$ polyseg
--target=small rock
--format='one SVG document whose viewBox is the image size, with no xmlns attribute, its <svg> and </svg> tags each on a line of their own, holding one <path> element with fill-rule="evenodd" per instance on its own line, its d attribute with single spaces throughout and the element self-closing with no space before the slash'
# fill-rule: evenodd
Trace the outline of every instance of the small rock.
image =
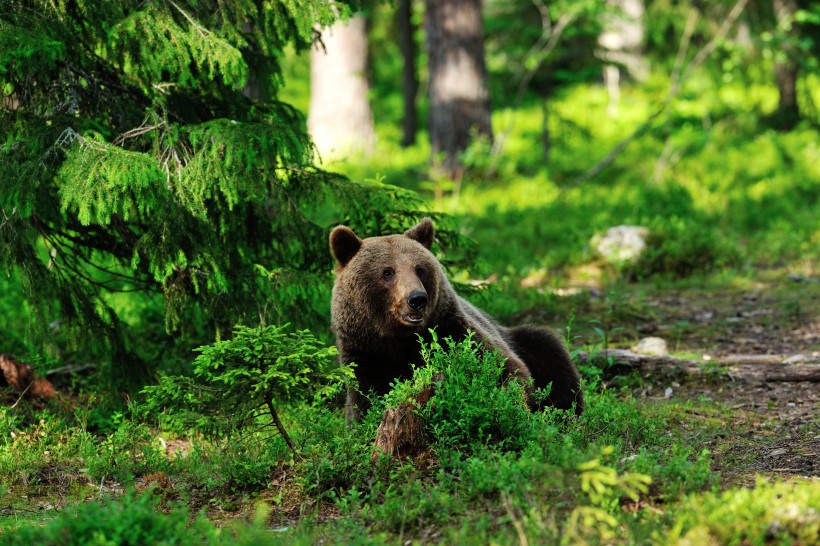
<svg viewBox="0 0 820 546">
<path fill-rule="evenodd" d="M 704 323 L 708 323 L 714 316 L 714 312 L 708 311 L 704 311 L 706 312 L 702 312 L 695 315 L 695 321 Z"/>
<path fill-rule="evenodd" d="M 773 458 L 782 456 L 788 454 L 788 449 L 784 448 L 779 448 L 770 452 L 765 456 L 768 458 Z"/>
<path fill-rule="evenodd" d="M 790 403 L 787 403 L 787 407 L 794 408 L 792 407 L 796 407 L 796 403 L 792 402 L 788 402 Z"/>
<path fill-rule="evenodd" d="M 622 264 L 635 262 L 646 247 L 646 239 L 650 231 L 645 227 L 639 226 L 621 225 L 608 229 L 604 235 L 596 235 L 591 239 L 591 244 L 608 263 Z"/>
<path fill-rule="evenodd" d="M 667 345 L 664 339 L 657 337 L 647 337 L 641 339 L 632 349 L 632 351 L 639 354 L 659 356 L 667 356 L 668 352 Z"/>
<path fill-rule="evenodd" d="M 665 389 L 664 396 L 667 399 L 671 398 L 673 394 L 673 389 L 670 387 L 669 387 Z"/>
</svg>

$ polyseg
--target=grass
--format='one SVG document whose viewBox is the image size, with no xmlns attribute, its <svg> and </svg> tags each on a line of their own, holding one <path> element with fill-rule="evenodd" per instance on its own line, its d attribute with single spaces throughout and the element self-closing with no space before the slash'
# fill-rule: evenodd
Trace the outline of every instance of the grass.
<svg viewBox="0 0 820 546">
<path fill-rule="evenodd" d="M 15 476 L 36 464 L 24 455 L 60 444 L 62 460 L 77 460 L 80 453 L 106 461 L 96 470 L 75 468 L 63 475 L 61 485 L 30 473 L 25 483 L 15 478 L 4 483 L 1 543 L 82 544 L 95 535 L 122 544 L 124 535 L 152 541 L 179 540 L 218 545 L 222 540 L 274 540 L 297 544 L 323 541 L 332 543 L 391 544 L 435 540 L 447 543 L 518 543 L 523 535 L 531 542 L 606 542 L 622 544 L 676 544 L 708 535 L 721 544 L 735 540 L 806 544 L 817 521 L 817 485 L 813 481 L 759 482 L 755 489 L 730 488 L 720 492 L 710 450 L 736 419 L 731 411 L 696 401 L 674 400 L 659 404 L 632 397 L 629 392 L 592 384 L 586 392 L 589 410 L 579 419 L 566 420 L 558 411 L 533 415 L 511 435 L 524 434 L 529 441 L 499 449 L 479 435 L 455 447 L 450 441 L 434 442 L 433 451 L 416 460 L 371 462 L 369 447 L 375 420 L 349 432 L 339 414 L 309 414 L 297 433 L 305 460 L 270 461 L 263 482 L 214 483 L 206 479 L 259 456 L 239 437 L 232 456 L 226 446 L 194 440 L 195 447 L 188 457 L 123 456 L 133 463 L 128 474 L 119 474 L 124 466 L 107 457 L 106 440 L 95 442 L 54 414 L 46 431 L 40 423 L 26 431 L 36 444 L 4 443 L 3 453 L 24 458 L 6 476 Z M 141 438 L 142 454 L 154 451 L 154 435 Z M 122 497 L 115 493 L 121 486 L 134 491 Z M 772 501 L 788 494 L 787 506 Z M 450 369 L 454 375 L 466 373 L 466 369 Z M 31 511 L 35 505 L 50 507 Z"/>
<path fill-rule="evenodd" d="M 762 482 L 751 492 L 742 488 L 718 489 L 722 468 L 744 463 L 738 455 L 725 451 L 727 433 L 742 435 L 746 426 L 736 412 L 713 402 L 674 398 L 660 402 L 637 395 L 643 383 L 616 387 L 585 366 L 587 411 L 577 419 L 558 411 L 521 414 L 520 393 L 513 389 L 497 390 L 499 363 L 467 343 L 431 346 L 430 369 L 420 369 L 413 383 L 398 386 L 390 398 L 394 404 L 425 385 L 442 365 L 452 386 L 439 388 L 431 403 L 432 449 L 413 459 L 399 460 L 373 456 L 372 440 L 382 410 L 380 405 L 360 424 L 348 428 L 340 412 L 317 406 L 295 406 L 284 416 L 301 454 L 292 458 L 281 437 L 247 428 L 218 442 L 194 435 L 187 440 L 186 454 L 168 455 L 158 437 L 173 438 L 147 414 L 134 412 L 110 433 L 94 438 L 81 417 L 88 409 L 55 405 L 20 420 L 12 409 L 4 408 L 0 464 L 3 480 L 0 543 L 82 543 L 95 535 L 121 544 L 125 535 L 160 543 L 185 534 L 184 542 L 218 544 L 223 540 L 284 540 L 290 543 L 399 543 L 434 540 L 449 543 L 518 543 L 524 535 L 529 541 L 575 543 L 587 541 L 632 544 L 683 543 L 693 537 L 713 536 L 715 540 L 772 540 L 776 543 L 802 543 L 817 519 L 814 482 Z M 789 510 L 773 510 L 771 498 L 791 491 Z M 482 396 L 465 397 L 464 387 L 490 389 Z M 720 462 L 712 456 L 712 448 L 730 459 Z M 744 504 L 754 505 L 753 516 L 742 512 Z M 32 514 L 31 506 L 49 507 Z M 702 506 L 721 506 L 710 512 Z"/>
</svg>

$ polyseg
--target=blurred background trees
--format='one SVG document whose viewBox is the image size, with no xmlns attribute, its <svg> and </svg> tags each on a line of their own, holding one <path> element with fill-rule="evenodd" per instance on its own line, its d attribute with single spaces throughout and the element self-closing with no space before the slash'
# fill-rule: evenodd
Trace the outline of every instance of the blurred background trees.
<svg viewBox="0 0 820 546">
<path fill-rule="evenodd" d="M 445 171 L 454 177 L 461 168 L 459 153 L 465 151 L 472 138 L 483 137 L 492 140 L 490 100 L 485 63 L 483 25 L 481 0 L 426 0 L 425 5 L 425 29 L 428 66 L 428 97 L 429 101 L 428 128 L 434 161 L 438 161 L 436 155 L 441 154 L 441 164 Z"/>
<path fill-rule="evenodd" d="M 321 30 L 321 38 L 312 46 L 310 58 L 310 104 L 308 116 L 308 129 L 319 152 L 324 158 L 340 157 L 350 153 L 367 155 L 372 152 L 375 144 L 375 128 L 369 101 L 369 86 L 367 70 L 369 55 L 365 15 L 358 12 L 346 20 L 339 21 Z"/>
</svg>

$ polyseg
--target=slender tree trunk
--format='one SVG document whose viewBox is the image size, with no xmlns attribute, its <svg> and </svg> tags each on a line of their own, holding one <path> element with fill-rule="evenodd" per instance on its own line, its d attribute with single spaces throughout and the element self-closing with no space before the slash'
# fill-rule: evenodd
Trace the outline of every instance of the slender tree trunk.
<svg viewBox="0 0 820 546">
<path fill-rule="evenodd" d="M 461 170 L 458 154 L 467 148 L 473 134 L 493 139 L 490 114 L 490 101 L 484 55 L 484 41 L 480 0 L 425 0 L 426 11 L 425 18 L 426 40 L 429 71 L 429 109 L 428 126 L 434 159 L 443 154 L 442 167 L 454 178 Z"/>
<path fill-rule="evenodd" d="M 276 411 L 270 396 L 266 396 L 265 401 L 275 425 L 277 429 L 280 433 L 288 446 L 292 451 L 297 459 L 301 458 L 297 450 L 295 445 L 283 425 Z"/>
<path fill-rule="evenodd" d="M 621 67 L 626 68 L 626 75 L 638 80 L 644 80 L 648 73 L 648 66 L 641 50 L 644 33 L 643 17 L 645 9 L 643 0 L 608 0 L 607 4 L 615 9 L 615 13 L 609 14 L 604 19 L 604 28 L 599 38 L 600 54 L 603 59 L 612 63 L 604 66 L 604 79 L 609 97 L 608 114 L 613 117 L 617 114 L 620 92 Z"/>
<path fill-rule="evenodd" d="M 800 116 L 797 99 L 797 84 L 799 68 L 793 49 L 787 41 L 783 46 L 774 67 L 774 75 L 779 94 L 778 110 L 776 116 L 782 121 L 785 128 L 791 128 Z M 791 29 L 786 31 L 788 39 L 796 35 L 794 16 L 797 10 L 797 3 L 793 0 L 773 0 L 774 12 L 778 27 L 785 30 L 786 25 L 791 24 Z"/>
<path fill-rule="evenodd" d="M 404 148 L 415 144 L 418 127 L 418 118 L 416 100 L 419 84 L 417 70 L 417 48 L 414 38 L 414 27 L 412 21 L 412 0 L 397 0 L 397 23 L 399 44 L 403 59 L 403 135 L 401 144 Z"/>
<path fill-rule="evenodd" d="M 308 129 L 321 155 L 326 159 L 352 153 L 371 153 L 375 143 L 374 121 L 369 102 L 369 86 L 366 75 L 368 44 L 364 15 L 357 14 L 345 23 L 338 23 L 322 31 L 322 43 L 315 44 L 311 52 L 311 94 L 308 119 Z"/>
</svg>

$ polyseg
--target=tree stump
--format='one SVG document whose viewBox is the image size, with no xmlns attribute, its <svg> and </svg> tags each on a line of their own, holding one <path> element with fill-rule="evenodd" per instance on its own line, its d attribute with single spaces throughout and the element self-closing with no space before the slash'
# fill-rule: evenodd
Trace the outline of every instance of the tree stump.
<svg viewBox="0 0 820 546">
<path fill-rule="evenodd" d="M 373 456 L 374 460 L 382 454 L 388 454 L 394 457 L 401 458 L 417 455 L 429 447 L 429 438 L 425 430 L 425 421 L 417 412 L 427 405 L 434 392 L 434 386 L 431 385 L 423 390 L 410 401 L 401 404 L 395 408 L 390 408 L 386 410 L 378 427 L 374 444 L 375 450 Z M 438 382 L 440 378 L 434 378 L 434 382 Z"/>
<path fill-rule="evenodd" d="M 51 398 L 56 394 L 56 390 L 48 380 L 36 378 L 34 372 L 33 367 L 29 364 L 17 361 L 9 355 L 4 354 L 0 354 L 0 385 L 3 385 L 3 380 L 17 392 L 29 398 Z"/>
</svg>

